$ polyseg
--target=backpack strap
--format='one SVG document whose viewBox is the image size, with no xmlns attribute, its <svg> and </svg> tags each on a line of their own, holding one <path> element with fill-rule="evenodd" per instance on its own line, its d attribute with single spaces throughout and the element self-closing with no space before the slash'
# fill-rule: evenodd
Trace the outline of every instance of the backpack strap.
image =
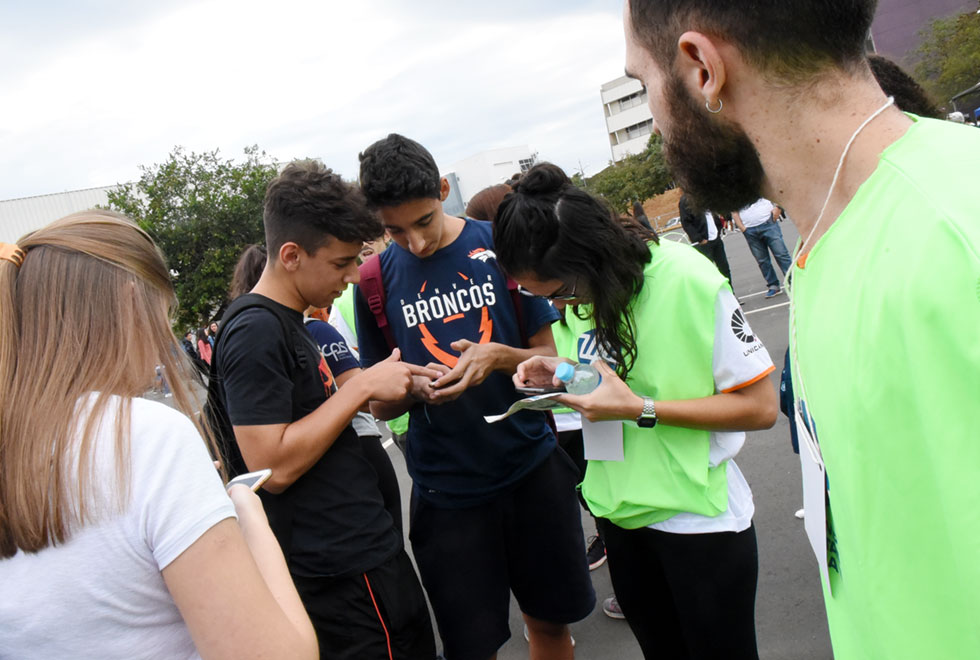
<svg viewBox="0 0 980 660">
<path fill-rule="evenodd" d="M 523 348 L 529 348 L 529 339 L 524 317 L 522 301 L 521 302 L 522 295 L 520 292 L 518 282 L 507 276 L 507 287 L 514 310 L 520 334 L 521 343 Z"/>
<path fill-rule="evenodd" d="M 269 299 L 257 294 L 245 294 L 234 300 L 225 312 L 215 340 L 208 386 L 208 395 L 204 410 L 208 422 L 218 441 L 221 456 L 216 458 L 222 460 L 231 477 L 244 473 L 248 470 L 237 444 L 233 427 L 225 405 L 224 390 L 221 377 L 217 372 L 218 357 L 225 328 L 238 315 L 248 309 L 259 307 L 272 312 L 279 321 L 288 343 L 292 339 L 292 358 L 300 369 L 307 368 L 308 363 L 305 352 L 300 347 L 301 339 L 283 310 Z M 273 495 L 261 489 L 258 494 L 262 501 L 271 526 L 283 552 L 287 565 L 291 565 L 291 555 L 294 511 L 289 498 L 282 495 Z"/>
<path fill-rule="evenodd" d="M 360 282 L 358 286 L 374 317 L 378 327 L 381 331 L 386 341 L 389 351 L 394 350 L 397 346 L 385 312 L 385 305 L 386 299 L 380 261 L 380 255 L 376 254 L 360 265 Z"/>
</svg>

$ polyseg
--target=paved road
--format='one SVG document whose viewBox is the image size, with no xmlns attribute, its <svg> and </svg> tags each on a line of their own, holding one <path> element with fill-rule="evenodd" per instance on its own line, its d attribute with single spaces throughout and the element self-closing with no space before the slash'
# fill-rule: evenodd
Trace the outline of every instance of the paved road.
<svg viewBox="0 0 980 660">
<path fill-rule="evenodd" d="M 737 461 L 753 489 L 756 508 L 755 522 L 759 547 L 759 579 L 756 616 L 760 655 L 763 660 L 828 660 L 832 658 L 816 564 L 806 541 L 802 523 L 793 513 L 802 506 L 799 463 L 790 446 L 788 421 L 781 414 L 776 425 L 768 431 L 750 433 Z M 724 239 L 733 274 L 735 293 L 740 298 L 754 333 L 762 338 L 779 371 L 787 345 L 788 303 L 785 294 L 769 300 L 764 299 L 765 282 L 740 233 L 733 233 Z M 625 622 L 607 618 L 599 605 L 587 619 L 571 626 L 577 642 L 577 657 L 587 660 L 641 660 L 641 653 Z M 522 635 L 523 624 L 515 601 L 511 603 L 511 639 L 499 650 L 499 660 L 527 659 L 527 646 Z M 388 449 L 402 487 L 403 507 L 407 519 L 410 482 L 402 455 L 392 444 Z M 599 601 L 612 593 L 607 566 L 591 573 Z M 798 234 L 790 222 L 781 223 L 788 247 L 794 244 Z M 591 519 L 583 513 L 583 526 L 587 535 L 595 533 Z M 704 634 L 712 634 L 708 623 Z M 778 377 L 773 375 L 774 385 L 778 385 Z"/>
</svg>

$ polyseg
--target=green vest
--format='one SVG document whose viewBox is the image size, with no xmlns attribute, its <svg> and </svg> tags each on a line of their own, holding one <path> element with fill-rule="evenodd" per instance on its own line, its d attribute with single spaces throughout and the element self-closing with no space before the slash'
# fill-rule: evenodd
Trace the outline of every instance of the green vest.
<svg viewBox="0 0 980 660">
<path fill-rule="evenodd" d="M 591 328 L 591 321 L 577 318 L 571 308 L 567 307 L 559 313 L 564 315 L 564 321 L 558 320 L 551 325 L 552 332 L 558 356 L 579 362 L 578 342 L 579 336 Z M 556 414 L 575 412 L 569 408 L 559 408 L 551 411 Z"/>
<path fill-rule="evenodd" d="M 707 397 L 715 393 L 712 363 L 715 325 L 715 308 L 718 291 L 728 283 L 711 261 L 689 246 L 664 240 L 660 245 L 651 245 L 651 261 L 644 270 L 645 283 L 639 295 L 632 301 L 638 355 L 626 382 L 634 392 L 660 400 L 677 400 Z M 728 509 L 727 462 L 709 469 L 709 432 L 658 424 L 654 429 L 641 429 L 633 422 L 623 422 L 624 461 L 589 461 L 582 492 L 592 512 L 626 529 L 641 528 L 685 512 L 714 517 Z"/>
<path fill-rule="evenodd" d="M 348 286 L 340 297 L 333 303 L 339 310 L 343 319 L 350 329 L 356 334 L 356 330 L 354 304 L 354 286 Z M 406 413 L 385 423 L 392 433 L 400 435 L 407 433 L 409 422 L 409 413 Z"/>
</svg>

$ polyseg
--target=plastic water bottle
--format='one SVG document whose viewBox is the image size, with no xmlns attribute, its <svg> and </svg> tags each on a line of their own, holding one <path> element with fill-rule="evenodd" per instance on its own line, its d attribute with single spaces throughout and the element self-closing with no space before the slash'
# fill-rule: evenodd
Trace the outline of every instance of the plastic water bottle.
<svg viewBox="0 0 980 660">
<path fill-rule="evenodd" d="M 590 365 L 584 364 L 571 364 L 563 361 L 556 369 L 555 376 L 565 384 L 566 391 L 571 394 L 579 395 L 588 394 L 598 387 L 602 379 L 598 371 Z"/>
</svg>

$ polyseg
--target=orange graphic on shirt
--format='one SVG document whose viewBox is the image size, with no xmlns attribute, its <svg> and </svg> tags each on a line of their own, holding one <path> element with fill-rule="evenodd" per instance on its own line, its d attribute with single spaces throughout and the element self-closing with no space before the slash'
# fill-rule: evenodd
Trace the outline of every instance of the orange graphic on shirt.
<svg viewBox="0 0 980 660">
<path fill-rule="evenodd" d="M 323 356 L 321 354 L 321 359 L 319 363 L 318 368 L 324 387 L 327 397 L 330 397 L 335 390 L 335 385 L 333 376 Z"/>
<path fill-rule="evenodd" d="M 422 336 L 422 344 L 432 357 L 438 362 L 450 368 L 455 367 L 458 362 L 458 357 L 440 347 L 438 341 L 424 323 L 419 323 L 418 327 Z M 493 329 L 493 322 L 489 315 L 488 306 L 483 306 L 481 310 L 481 320 L 479 328 L 480 335 L 476 343 L 485 344 L 490 342 Z M 464 318 L 464 314 L 460 313 L 444 319 L 442 323 L 447 323 L 460 318 Z M 470 280 L 463 273 L 457 273 L 465 280 Z M 423 284 L 423 291 L 426 284 Z"/>
</svg>

